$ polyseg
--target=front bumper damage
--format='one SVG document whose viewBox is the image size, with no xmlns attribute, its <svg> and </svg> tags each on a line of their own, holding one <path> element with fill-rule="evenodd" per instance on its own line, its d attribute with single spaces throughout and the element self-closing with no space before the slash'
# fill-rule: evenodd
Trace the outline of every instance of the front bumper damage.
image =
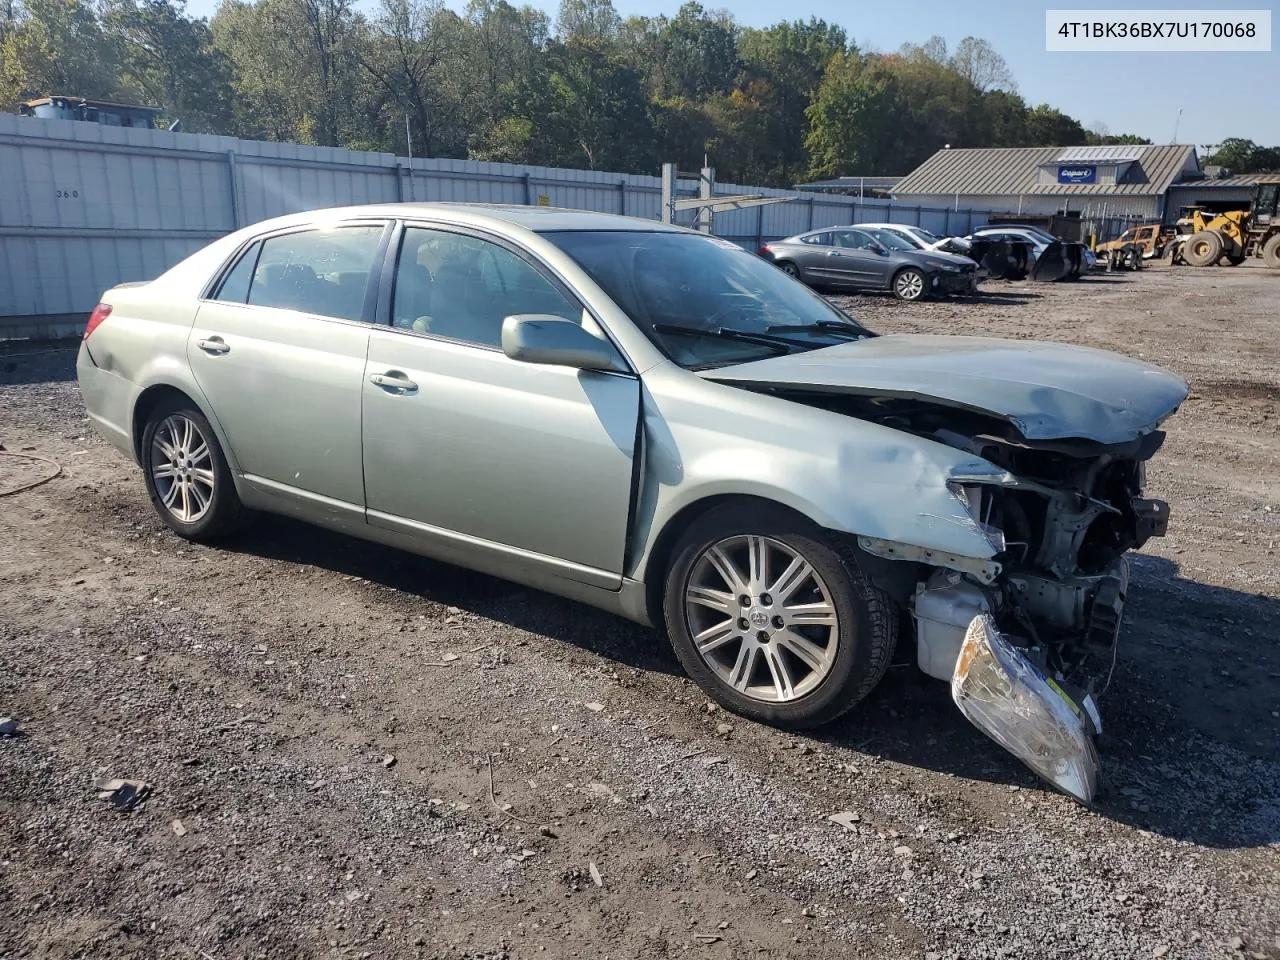
<svg viewBox="0 0 1280 960">
<path fill-rule="evenodd" d="M 1101 732 L 1101 724 L 1091 694 L 1075 700 L 1060 683 L 1044 673 L 1006 636 L 1001 634 L 990 614 L 979 614 L 969 624 L 951 681 L 952 699 L 967 719 L 1052 785 L 1086 805 L 1091 805 L 1097 789 L 1100 765 L 1093 738 Z"/>
</svg>

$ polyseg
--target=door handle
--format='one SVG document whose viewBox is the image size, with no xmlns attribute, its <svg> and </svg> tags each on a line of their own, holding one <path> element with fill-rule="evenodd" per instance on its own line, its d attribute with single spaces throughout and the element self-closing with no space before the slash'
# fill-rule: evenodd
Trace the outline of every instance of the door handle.
<svg viewBox="0 0 1280 960">
<path fill-rule="evenodd" d="M 368 377 L 370 382 L 391 392 L 412 393 L 417 391 L 418 385 L 397 371 L 391 371 L 383 374 L 373 374 Z"/>
<path fill-rule="evenodd" d="M 840 257 L 844 255 L 840 251 L 832 250 L 833 251 L 828 251 L 827 256 L 830 257 Z"/>
<path fill-rule="evenodd" d="M 197 342 L 197 346 L 202 350 L 211 354 L 220 355 L 228 353 L 231 348 L 221 337 L 215 335 L 206 339 L 202 339 Z"/>
</svg>

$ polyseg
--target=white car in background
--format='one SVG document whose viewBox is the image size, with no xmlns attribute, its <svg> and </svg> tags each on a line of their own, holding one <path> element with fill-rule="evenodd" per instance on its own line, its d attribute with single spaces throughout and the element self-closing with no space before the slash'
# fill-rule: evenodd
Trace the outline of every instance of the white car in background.
<svg viewBox="0 0 1280 960">
<path fill-rule="evenodd" d="M 958 238 L 943 238 L 920 226 L 894 223 L 865 223 L 857 225 L 862 229 L 888 231 L 910 243 L 918 249 L 954 253 L 963 252 L 956 247 Z"/>
</svg>

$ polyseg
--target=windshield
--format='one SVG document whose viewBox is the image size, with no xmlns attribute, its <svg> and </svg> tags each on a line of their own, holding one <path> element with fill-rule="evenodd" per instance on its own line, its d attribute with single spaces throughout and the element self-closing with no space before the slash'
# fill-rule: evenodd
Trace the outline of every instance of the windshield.
<svg viewBox="0 0 1280 960">
<path fill-rule="evenodd" d="M 686 367 L 703 368 L 819 348 L 871 333 L 769 262 L 726 241 L 689 233 L 630 231 L 566 231 L 541 234 L 569 255 L 672 360 Z"/>
<path fill-rule="evenodd" d="M 942 238 L 922 227 L 909 227 L 909 232 L 927 243 L 938 243 Z"/>
<path fill-rule="evenodd" d="M 916 245 L 907 240 L 894 231 L 881 228 L 867 231 L 873 235 L 880 243 L 891 250 L 912 251 L 919 249 Z"/>
</svg>

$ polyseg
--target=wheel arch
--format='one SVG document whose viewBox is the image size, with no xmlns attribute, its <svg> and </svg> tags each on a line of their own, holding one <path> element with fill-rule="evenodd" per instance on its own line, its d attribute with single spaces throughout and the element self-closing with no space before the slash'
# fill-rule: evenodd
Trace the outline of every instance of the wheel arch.
<svg viewBox="0 0 1280 960">
<path fill-rule="evenodd" d="M 130 416 L 130 441 L 135 461 L 142 463 L 142 438 L 146 423 L 152 413 L 161 402 L 170 398 L 188 402 L 204 416 L 213 430 L 231 471 L 233 479 L 239 487 L 239 468 L 233 451 L 224 434 L 219 421 L 204 401 L 199 390 L 191 386 L 163 379 L 151 383 L 142 389 L 135 400 Z"/>
<path fill-rule="evenodd" d="M 716 509 L 732 504 L 754 504 L 784 511 L 816 527 L 832 532 L 814 517 L 792 505 L 770 497 L 747 493 L 716 493 L 698 499 L 685 505 L 669 517 L 654 537 L 641 571 L 645 589 L 645 607 L 651 623 L 663 624 L 663 593 L 674 550 L 681 536 L 695 521 Z"/>
</svg>

